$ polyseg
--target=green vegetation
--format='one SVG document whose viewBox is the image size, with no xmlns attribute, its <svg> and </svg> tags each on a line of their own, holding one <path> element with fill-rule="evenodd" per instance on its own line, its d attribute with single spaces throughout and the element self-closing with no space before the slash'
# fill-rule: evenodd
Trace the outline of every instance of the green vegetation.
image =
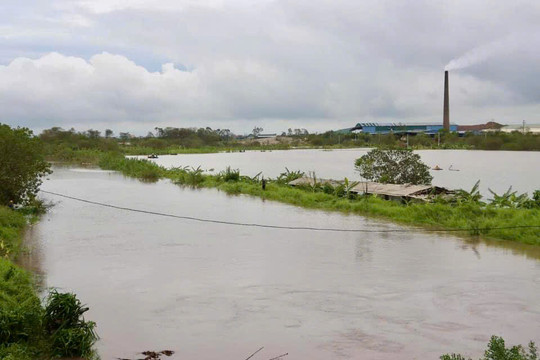
<svg viewBox="0 0 540 360">
<path fill-rule="evenodd" d="M 44 159 L 41 142 L 38 138 L 34 137 L 31 131 L 25 128 L 18 128 L 14 129 L 6 125 L 0 124 L 0 205 L 7 205 L 11 203 L 18 204 L 27 204 L 33 202 L 39 189 L 42 177 L 50 173 L 49 165 Z"/>
<path fill-rule="evenodd" d="M 538 350 L 533 341 L 531 341 L 526 349 L 521 345 L 512 346 L 511 348 L 507 348 L 504 340 L 502 337 L 492 336 L 483 357 L 479 360 L 538 360 Z M 457 354 L 445 354 L 440 357 L 441 360 L 467 360 L 463 355 Z M 471 358 L 467 359 L 471 360 Z"/>
<path fill-rule="evenodd" d="M 260 176 L 250 177 L 242 176 L 235 170 L 216 175 L 204 174 L 200 168 L 183 168 L 165 169 L 149 161 L 124 158 L 124 156 L 105 154 L 99 164 L 105 169 L 116 170 L 128 176 L 147 180 L 148 173 L 171 180 L 179 185 L 197 187 L 216 188 L 229 194 L 244 194 L 282 202 L 301 207 L 365 215 L 394 221 L 404 224 L 419 226 L 429 229 L 465 229 L 455 234 L 472 235 L 495 239 L 521 242 L 527 244 L 540 245 L 540 228 L 530 226 L 540 225 L 540 202 L 531 198 L 530 207 L 502 207 L 497 204 L 492 205 L 483 203 L 476 187 L 472 192 L 460 191 L 455 198 L 436 197 L 433 203 L 418 203 L 414 202 L 404 203 L 389 201 L 373 196 L 355 195 L 346 190 L 345 184 L 335 187 L 315 182 L 313 186 L 299 187 L 287 186 L 287 182 L 304 175 L 300 172 L 294 172 L 287 170 L 276 179 L 267 179 L 266 191 L 262 189 Z M 506 227 L 519 227 L 510 229 Z"/>
<path fill-rule="evenodd" d="M 22 359 L 39 359 L 42 354 L 45 347 L 43 334 L 41 325 L 43 310 L 39 299 L 34 292 L 33 281 L 30 275 L 25 271 L 17 267 L 8 260 L 0 257 L 0 358 L 17 360 Z"/>
<path fill-rule="evenodd" d="M 429 167 L 422 162 L 419 155 L 412 152 L 412 150 L 385 150 L 375 149 L 355 161 L 355 168 L 364 179 L 382 183 L 401 184 L 430 184 L 433 178 L 429 172 Z"/>
<path fill-rule="evenodd" d="M 31 274 L 15 265 L 12 261 L 21 252 L 21 236 L 27 221 L 24 211 L 14 210 L 0 205 L 0 359 L 26 360 L 47 359 L 68 356 L 81 356 L 87 358 L 95 357 L 91 348 L 97 339 L 94 329 L 95 324 L 91 322 L 86 322 L 80 317 L 87 309 L 83 307 L 73 294 L 64 294 L 54 291 L 50 294 L 46 303 L 43 307 L 34 287 L 34 280 Z"/>
<path fill-rule="evenodd" d="M 416 149 L 460 149 L 483 150 L 540 151 L 540 135 L 531 133 L 523 133 L 519 131 L 515 131 L 511 133 L 499 132 L 493 132 L 477 134 L 472 132 L 465 133 L 465 136 L 460 136 L 456 133 L 451 133 L 443 131 L 437 136 L 431 136 L 424 134 L 412 135 L 408 136 L 399 134 L 386 134 L 378 135 L 345 133 L 330 131 L 321 134 L 312 134 L 302 137 L 304 143 L 313 146 L 344 148 L 353 147 L 371 147 L 391 149 L 402 148 L 406 148 L 408 143 L 409 148 Z"/>
<path fill-rule="evenodd" d="M 71 357 L 80 356 L 86 358 L 94 357 L 94 353 L 92 348 L 98 337 L 94 330 L 95 326 L 94 322 L 84 320 L 83 314 L 90 309 L 83 306 L 73 293 L 59 293 L 53 290 L 49 295 L 43 318 L 43 324 L 48 335 L 50 335 L 52 340 L 51 353 L 54 357 Z"/>
<path fill-rule="evenodd" d="M 97 338 L 94 329 L 95 323 L 85 321 L 80 317 L 85 310 L 73 294 L 61 294 L 53 291 L 43 307 L 34 287 L 34 280 L 30 273 L 18 267 L 12 262 L 22 250 L 22 234 L 28 222 L 44 211 L 46 207 L 36 197 L 43 176 L 50 173 L 49 165 L 44 159 L 42 142 L 26 128 L 13 128 L 0 124 L 0 283 L 0 359 L 21 360 L 47 359 L 70 356 L 93 357 L 92 347 Z M 75 315 L 71 315 L 68 322 L 65 317 L 68 313 L 75 314 L 78 321 L 74 321 Z"/>
<path fill-rule="evenodd" d="M 238 137 L 226 129 L 196 128 L 156 128 L 145 136 L 137 137 L 122 132 L 115 139 L 111 130 L 106 130 L 103 137 L 99 131 L 92 129 L 78 133 L 75 129 L 66 130 L 56 127 L 42 131 L 40 135 L 48 159 L 65 162 L 84 164 L 96 163 L 101 152 L 114 152 L 126 155 L 146 155 L 154 153 L 159 155 L 228 152 L 251 150 L 284 150 L 294 148 L 325 148 L 329 149 L 366 147 L 390 149 L 401 149 L 409 147 L 411 149 L 467 149 L 490 150 L 540 150 L 540 135 L 517 132 L 510 133 L 496 132 L 480 134 L 468 133 L 463 136 L 442 131 L 438 136 L 433 137 L 423 134 L 409 137 L 397 134 L 374 135 L 345 133 L 330 131 L 320 134 L 310 134 L 304 129 L 290 129 L 279 136 L 270 144 L 265 144 L 262 139 Z"/>
</svg>

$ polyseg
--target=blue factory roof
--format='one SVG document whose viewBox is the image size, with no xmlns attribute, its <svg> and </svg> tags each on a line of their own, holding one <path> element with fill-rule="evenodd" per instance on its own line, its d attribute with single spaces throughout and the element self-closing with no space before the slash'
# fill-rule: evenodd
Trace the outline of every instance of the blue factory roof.
<svg viewBox="0 0 540 360">
<path fill-rule="evenodd" d="M 443 126 L 443 124 L 438 122 L 439 123 L 384 123 L 378 123 L 366 122 L 364 123 L 357 123 L 355 127 L 390 127 L 411 126 Z M 449 124 L 452 126 L 457 126 L 457 124 L 453 123 Z"/>
</svg>

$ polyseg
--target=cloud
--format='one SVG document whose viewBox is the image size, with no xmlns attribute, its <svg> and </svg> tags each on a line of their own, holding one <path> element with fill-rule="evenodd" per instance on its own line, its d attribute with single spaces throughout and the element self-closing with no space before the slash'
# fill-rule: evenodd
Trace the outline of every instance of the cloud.
<svg viewBox="0 0 540 360">
<path fill-rule="evenodd" d="M 502 122 L 537 121 L 540 90 L 536 77 L 540 71 L 539 34 L 535 29 L 540 10 L 539 2 L 524 0 L 518 4 L 500 0 L 441 3 L 423 0 L 417 2 L 324 0 L 264 1 L 82 0 L 78 1 L 56 0 L 37 4 L 29 0 L 9 0 L 0 7 L 0 121 L 40 128 L 54 125 L 91 127 L 112 122 L 127 127 L 151 130 L 155 125 L 228 127 L 240 131 L 258 124 L 278 132 L 282 125 L 319 130 L 348 126 L 357 121 L 440 121 L 442 104 L 442 69 L 448 61 L 476 47 L 513 36 L 515 47 L 511 53 L 501 52 L 483 64 L 451 73 L 452 121 L 468 123 L 494 118 Z"/>
</svg>

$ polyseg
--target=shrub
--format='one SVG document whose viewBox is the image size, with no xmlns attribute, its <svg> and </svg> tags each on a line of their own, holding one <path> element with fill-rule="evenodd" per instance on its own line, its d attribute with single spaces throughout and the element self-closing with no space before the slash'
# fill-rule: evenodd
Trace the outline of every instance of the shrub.
<svg viewBox="0 0 540 360">
<path fill-rule="evenodd" d="M 0 169 L 2 169 L 0 175 L 0 205 L 7 205 L 11 200 L 15 203 L 25 203 L 35 198 L 41 184 L 41 178 L 50 172 L 50 167 L 44 158 L 43 146 L 39 138 L 34 137 L 32 131 L 26 128 L 19 128 L 13 129 L 7 125 L 0 124 Z"/>
<path fill-rule="evenodd" d="M 49 295 L 45 309 L 44 320 L 44 325 L 46 330 L 52 337 L 52 355 L 60 357 L 72 357 L 76 356 L 85 357 L 89 357 L 93 355 L 92 347 L 98 338 L 95 332 L 95 323 L 84 321 L 83 314 L 89 309 L 83 306 L 73 293 L 59 293 L 54 289 Z"/>
<path fill-rule="evenodd" d="M 506 348 L 505 342 L 502 337 L 492 336 L 488 345 L 488 347 L 484 354 L 484 356 L 481 360 L 538 360 L 538 353 L 534 342 L 530 342 L 527 350 L 521 345 L 512 346 L 511 348 Z M 468 360 L 460 354 L 445 354 L 440 357 L 441 360 Z"/>
<path fill-rule="evenodd" d="M 420 155 L 412 153 L 412 150 L 385 150 L 375 149 L 355 161 L 355 167 L 362 177 L 368 180 L 384 183 L 401 184 L 430 184 L 433 178 L 429 172 L 429 167 L 420 160 Z"/>
</svg>

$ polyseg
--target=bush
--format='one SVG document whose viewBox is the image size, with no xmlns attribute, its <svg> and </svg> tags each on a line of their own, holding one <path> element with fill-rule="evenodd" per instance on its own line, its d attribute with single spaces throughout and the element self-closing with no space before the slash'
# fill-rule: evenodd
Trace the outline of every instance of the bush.
<svg viewBox="0 0 540 360">
<path fill-rule="evenodd" d="M 76 356 L 87 357 L 93 356 L 92 347 L 98 338 L 94 330 L 95 326 L 95 322 L 88 322 L 84 320 L 83 314 L 90 309 L 81 304 L 80 300 L 72 293 L 59 293 L 54 290 L 48 296 L 44 317 L 44 326 L 46 331 L 52 338 L 52 355 L 60 357 L 72 357 Z"/>
<path fill-rule="evenodd" d="M 385 150 L 375 149 L 355 161 L 355 167 L 362 177 L 368 180 L 384 183 L 399 184 L 430 184 L 433 178 L 429 172 L 429 167 L 422 162 L 419 155 L 412 152 L 412 150 Z"/>
<path fill-rule="evenodd" d="M 488 345 L 488 349 L 485 351 L 484 356 L 481 360 L 538 360 L 538 353 L 534 342 L 530 342 L 527 350 L 521 345 L 512 346 L 511 348 L 506 348 L 505 342 L 502 337 L 492 336 Z M 440 357 L 441 360 L 468 360 L 460 354 L 445 354 Z"/>
<path fill-rule="evenodd" d="M 34 137 L 32 131 L 26 128 L 19 128 L 13 129 L 7 125 L 0 124 L 0 205 L 7 205 L 12 201 L 15 203 L 25 203 L 35 198 L 41 184 L 41 178 L 50 172 L 49 164 L 44 160 L 43 146 L 39 138 Z"/>
</svg>

